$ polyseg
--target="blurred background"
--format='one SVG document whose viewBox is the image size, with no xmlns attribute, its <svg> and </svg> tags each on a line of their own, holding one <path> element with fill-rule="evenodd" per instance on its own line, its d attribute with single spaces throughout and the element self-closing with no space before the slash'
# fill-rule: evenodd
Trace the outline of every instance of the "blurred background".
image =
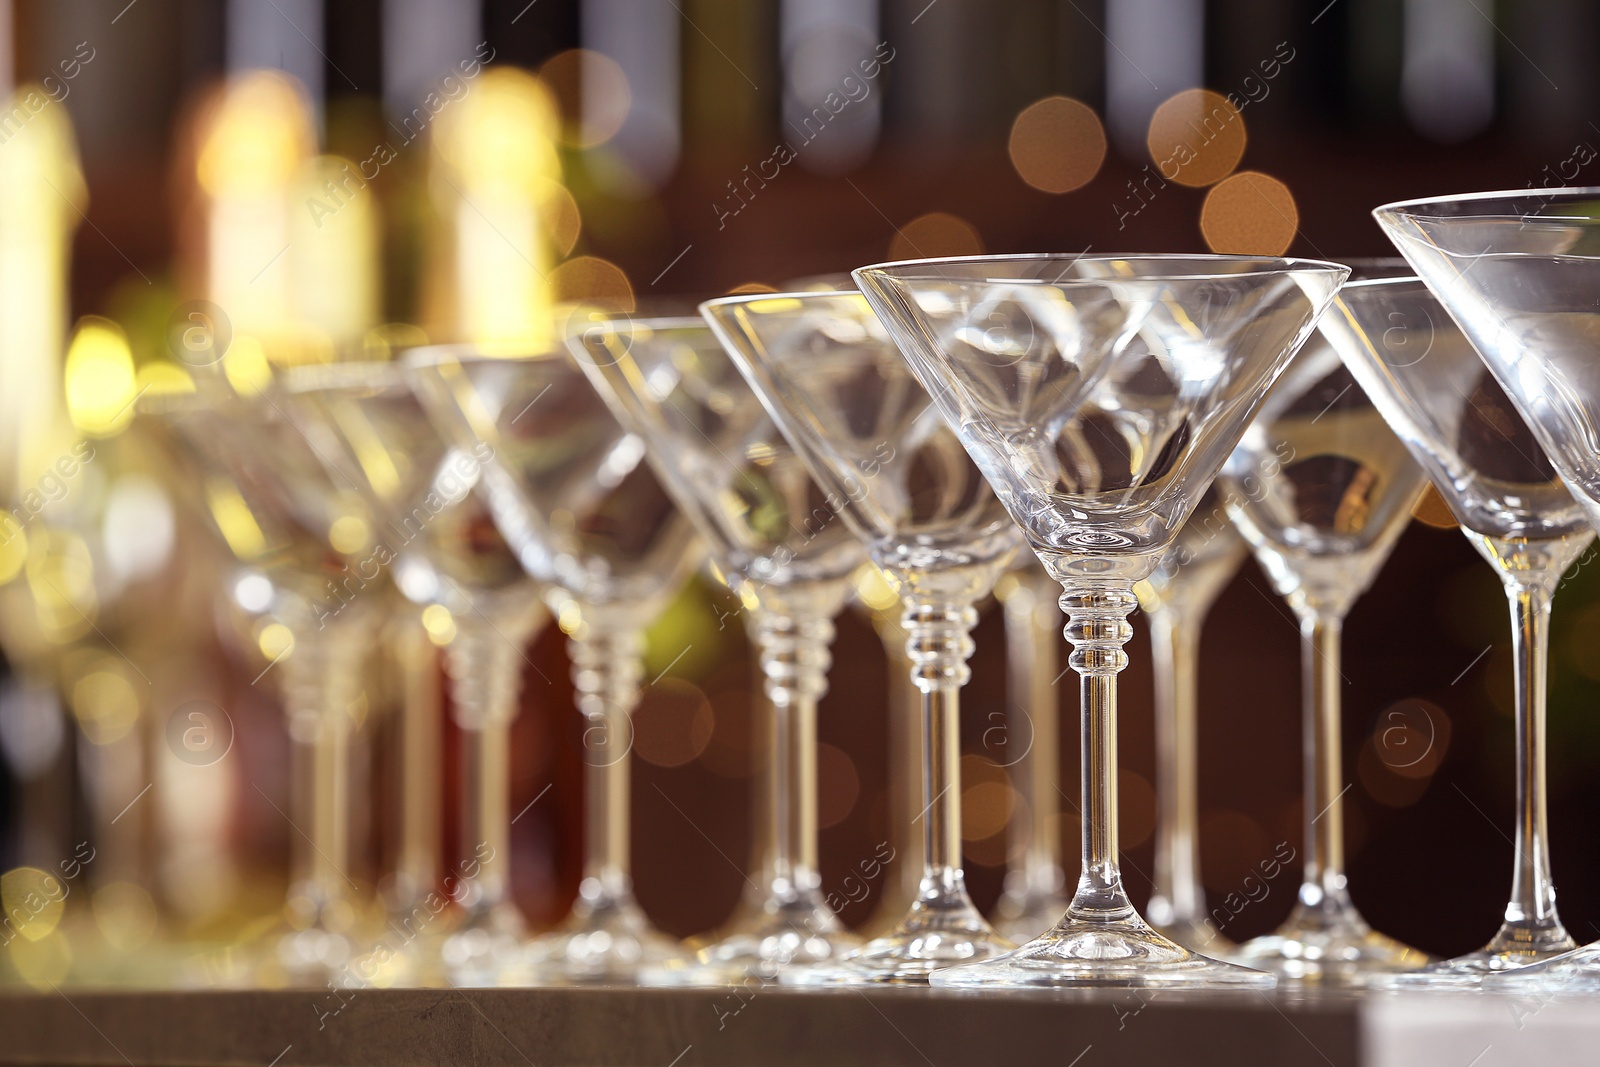
<svg viewBox="0 0 1600 1067">
<path fill-rule="evenodd" d="M 1386 200 L 1480 189 L 1583 184 L 1600 180 L 1600 8 L 1575 0 L 1519 5 L 1453 0 L 284 0 L 0 0 L 0 158 L 0 484 L 18 536 L 0 546 L 0 885 L 8 915 L 24 907 L 29 936 L 8 942 L 5 965 L 33 981 L 68 973 L 67 920 L 113 957 L 165 936 L 212 938 L 277 917 L 294 830 L 283 813 L 286 740 L 269 672 L 283 635 L 228 626 L 211 602 L 223 560 L 166 471 L 125 429 L 135 398 L 169 376 L 197 304 L 249 364 L 251 337 L 285 334 L 305 359 L 336 349 L 517 331 L 529 285 L 545 306 L 581 296 L 628 310 L 769 287 L 887 259 L 992 251 L 1224 251 L 1336 258 L 1390 254 L 1368 211 Z M 1350 889 L 1374 927 L 1442 956 L 1477 948 L 1498 926 L 1512 862 L 1512 657 L 1503 593 L 1442 508 L 1425 508 L 1345 628 L 1344 732 Z M 696 579 L 653 630 L 634 750 L 634 851 L 638 898 L 659 926 L 683 936 L 722 922 L 744 890 L 760 745 L 752 741 L 750 653 L 724 594 Z M 1202 867 L 1223 932 L 1238 941 L 1273 928 L 1293 903 L 1298 863 L 1262 888 L 1245 880 L 1284 843 L 1300 848 L 1299 637 L 1287 609 L 1248 562 L 1209 616 L 1200 671 Z M 822 872 L 847 921 L 864 923 L 897 876 L 892 866 L 865 892 L 844 885 L 897 831 L 888 788 L 890 669 L 868 609 L 887 605 L 874 588 L 841 619 L 821 722 Z M 1600 863 L 1588 836 L 1600 795 L 1600 580 L 1585 556 L 1556 596 L 1550 686 L 1551 836 L 1562 917 L 1580 942 L 1600 937 Z M 579 879 L 581 761 L 562 633 L 550 626 L 528 651 L 523 713 L 513 729 L 514 892 L 536 928 L 563 916 Z M 998 896 L 1020 798 L 1010 787 L 1002 623 L 986 608 L 966 702 L 963 772 L 967 877 L 980 907 Z M 352 816 L 353 880 L 376 893 L 395 864 L 403 784 L 393 768 L 395 708 L 409 685 L 443 693 L 436 663 L 369 664 Z M 1121 793 L 1126 876 L 1136 903 L 1148 896 L 1154 804 L 1148 644 L 1141 630 L 1123 686 Z M 1057 683 L 1064 716 L 1060 824 L 1070 878 L 1076 870 L 1076 685 Z M 454 856 L 455 739 L 447 718 L 439 754 L 438 856 Z M 66 907 L 22 905 L 43 870 L 67 879 Z M 201 761 L 175 739 L 197 721 L 228 736 Z"/>
</svg>

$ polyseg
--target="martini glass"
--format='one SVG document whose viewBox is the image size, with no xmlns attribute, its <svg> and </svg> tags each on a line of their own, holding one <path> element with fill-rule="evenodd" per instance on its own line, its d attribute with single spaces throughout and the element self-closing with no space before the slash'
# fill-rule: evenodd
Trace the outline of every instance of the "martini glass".
<svg viewBox="0 0 1600 1067">
<path fill-rule="evenodd" d="M 934 973 L 934 984 L 956 986 L 1271 987 L 1274 976 L 1202 957 L 1155 932 L 1139 917 L 1123 889 L 1118 862 L 1116 803 L 1116 678 L 1125 664 L 1135 583 L 1151 574 L 1244 430 L 1268 389 L 1347 273 L 1342 266 L 1311 261 L 1223 256 L 1061 256 L 1041 255 L 936 260 L 862 268 L 854 277 L 1063 592 L 1070 666 L 1082 676 L 1082 872 L 1072 904 L 1055 927 L 1012 953 Z M 1142 328 L 1144 344 L 1129 351 L 1129 343 Z"/>
<path fill-rule="evenodd" d="M 1276 589 L 1294 612 L 1302 637 L 1304 868 L 1296 905 L 1279 930 L 1241 945 L 1231 957 L 1296 980 L 1332 984 L 1359 984 L 1374 974 L 1407 970 L 1426 962 L 1423 954 L 1371 930 L 1350 899 L 1344 867 L 1340 689 L 1345 680 L 1339 663 L 1342 623 L 1357 598 L 1370 586 L 1406 526 L 1427 478 L 1321 334 L 1307 343 L 1273 389 L 1218 481 L 1232 519 Z"/>
<path fill-rule="evenodd" d="M 1501 928 L 1483 949 L 1397 977 L 1386 983 L 1404 987 L 1473 986 L 1486 976 L 1559 955 L 1576 947 L 1557 915 L 1548 854 L 1545 784 L 1545 683 L 1551 598 L 1564 571 L 1592 541 L 1595 535 L 1526 425 L 1464 337 L 1420 280 L 1412 278 L 1348 284 L 1321 328 L 1462 523 L 1462 531 L 1500 576 L 1509 600 L 1516 657 L 1517 839 L 1512 891 Z"/>
<path fill-rule="evenodd" d="M 445 888 L 464 914 L 456 927 L 423 950 L 417 939 L 430 933 L 407 920 L 401 946 L 383 943 L 365 963 L 376 971 L 386 969 L 392 960 L 409 960 L 422 977 L 440 962 L 451 985 L 491 986 L 520 962 L 525 927 L 510 893 L 510 727 L 517 714 L 527 644 L 546 617 L 539 590 L 495 528 L 473 487 L 481 480 L 487 445 L 472 453 L 445 444 L 413 389 L 405 367 L 392 362 L 359 361 L 298 367 L 286 377 L 292 400 L 308 414 L 306 430 L 340 477 L 365 488 L 382 523 L 378 535 L 398 588 L 413 604 L 446 608 L 454 634 L 444 650 L 453 716 L 461 732 L 461 780 L 471 794 L 462 798 L 460 853 Z"/>
<path fill-rule="evenodd" d="M 640 976 L 648 984 L 735 984 L 749 977 L 773 979 L 786 965 L 820 963 L 857 946 L 861 940 L 844 928 L 824 900 L 817 860 L 816 707 L 825 690 L 835 618 L 851 591 L 850 576 L 865 556 L 860 542 L 823 501 L 824 493 L 780 433 L 703 318 L 613 319 L 575 333 L 568 344 L 618 418 L 642 438 L 656 474 L 708 545 L 715 568 L 752 614 L 749 627 L 759 654 L 770 725 L 767 815 L 772 820 L 765 897 L 758 914 L 689 956 Z"/>
<path fill-rule="evenodd" d="M 700 308 L 822 491 L 813 519 L 843 518 L 900 592 L 912 681 L 921 693 L 924 863 L 918 898 L 900 925 L 833 964 L 785 970 L 784 981 L 812 984 L 926 981 L 933 968 L 990 956 L 1011 947 L 979 915 L 967 895 L 960 860 L 959 694 L 968 678 L 976 602 L 987 593 L 1015 556 L 1017 532 L 954 437 L 946 429 L 859 293 L 814 292 L 718 299 Z"/>
<path fill-rule="evenodd" d="M 483 462 L 479 488 L 497 527 L 529 576 L 543 586 L 548 604 L 568 638 L 577 707 L 584 718 L 585 804 L 584 872 L 574 910 L 562 928 L 532 941 L 521 978 L 537 984 L 633 981 L 640 967 L 662 963 L 677 952 L 676 943 L 653 929 L 633 897 L 629 856 L 629 753 L 632 745 L 631 716 L 640 695 L 644 628 L 661 612 L 704 550 L 645 462 L 643 441 L 622 429 L 567 350 L 491 353 L 471 346 L 417 349 L 408 355 L 422 401 L 448 443 Z"/>
<path fill-rule="evenodd" d="M 1154 669 L 1158 815 L 1156 827 L 1154 888 L 1145 912 L 1152 927 L 1175 942 L 1198 950 L 1225 953 L 1232 946 L 1208 919 L 1199 869 L 1198 836 L 1198 670 L 1200 637 L 1206 613 L 1242 563 L 1246 551 L 1213 487 L 1204 496 L 1152 573 L 1134 588 L 1149 619 Z"/>
<path fill-rule="evenodd" d="M 1600 379 L 1593 362 L 1595 294 L 1600 286 L 1600 188 L 1495 192 L 1388 205 L 1375 210 L 1378 223 L 1469 339 L 1592 524 L 1600 527 L 1600 453 L 1594 446 L 1600 424 Z M 1567 954 L 1487 978 L 1484 989 L 1589 992 L 1600 990 L 1600 942 Z"/>
<path fill-rule="evenodd" d="M 1058 823 L 1054 817 L 1059 808 L 1059 720 L 1056 687 L 1059 671 L 1057 654 L 1063 622 L 1053 581 L 1031 556 L 997 583 L 996 596 L 1002 601 L 1006 631 L 1008 708 L 1006 726 L 1007 766 L 1022 804 L 1022 817 L 1013 814 L 1014 856 L 996 912 L 998 929 L 1012 940 L 1026 941 L 1052 925 L 1067 908 Z"/>
<path fill-rule="evenodd" d="M 232 392 L 217 376 L 200 375 L 195 393 L 153 394 L 141 403 L 151 428 L 200 492 L 213 525 L 236 561 L 227 601 L 235 618 L 255 620 L 256 627 L 276 626 L 289 635 L 266 668 L 277 676 L 291 739 L 291 820 L 294 855 L 284 931 L 260 967 L 263 982 L 314 985 L 348 982 L 356 915 L 348 872 L 348 753 L 353 721 L 350 710 L 361 694 L 361 664 L 372 643 L 383 594 L 381 574 L 369 571 L 374 555 L 372 515 L 358 486 L 335 478 L 297 423 L 278 380 L 249 397 Z"/>
</svg>

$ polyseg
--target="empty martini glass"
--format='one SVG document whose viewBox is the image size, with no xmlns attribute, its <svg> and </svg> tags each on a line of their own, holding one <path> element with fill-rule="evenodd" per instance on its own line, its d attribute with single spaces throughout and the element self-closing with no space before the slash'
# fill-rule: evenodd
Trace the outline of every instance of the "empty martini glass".
<svg viewBox="0 0 1600 1067">
<path fill-rule="evenodd" d="M 912 680 L 921 695 L 924 865 L 918 898 L 900 926 L 833 963 L 786 970 L 782 980 L 810 984 L 925 981 L 933 968 L 990 956 L 1011 946 L 984 921 L 966 894 L 960 856 L 959 695 L 968 678 L 976 603 L 1011 563 L 1017 544 L 1016 531 L 960 445 L 944 426 L 860 293 L 813 292 L 718 299 L 703 304 L 701 310 L 822 492 L 813 521 L 841 516 L 900 592 Z"/>
<path fill-rule="evenodd" d="M 1499 574 L 1510 604 L 1516 666 L 1517 832 L 1512 891 L 1501 928 L 1483 949 L 1385 981 L 1399 987 L 1472 986 L 1487 976 L 1559 955 L 1576 947 L 1557 915 L 1548 851 L 1545 784 L 1545 683 L 1551 598 L 1564 571 L 1593 540 L 1594 533 L 1529 430 L 1472 347 L 1419 279 L 1354 282 L 1344 288 L 1321 328 L 1456 515 L 1467 538 Z"/>
<path fill-rule="evenodd" d="M 438 960 L 413 959 L 414 970 L 423 978 L 440 963 L 451 985 L 491 986 L 520 962 L 524 924 L 510 893 L 510 727 L 517 714 L 527 642 L 546 617 L 538 589 L 494 527 L 473 487 L 480 481 L 489 445 L 470 452 L 447 446 L 423 408 L 404 365 L 376 360 L 295 367 L 286 377 L 292 401 L 309 415 L 305 430 L 342 478 L 365 488 L 382 523 L 375 536 L 400 591 L 416 605 L 445 607 L 455 632 L 444 651 L 453 716 L 461 732 L 461 781 L 469 793 L 461 802 L 460 854 L 446 889 L 462 911 L 461 921 L 442 939 L 429 937 L 428 953 Z M 417 957 L 419 932 L 408 929 L 399 952 L 385 942 L 367 965 L 378 969 L 390 956 Z"/>
<path fill-rule="evenodd" d="M 1004 610 L 1007 655 L 1006 766 L 1022 805 L 1012 815 L 1011 863 L 996 911 L 996 927 L 1012 940 L 1025 941 L 1053 925 L 1067 906 L 1057 813 L 1060 805 L 1059 778 L 1058 650 L 1063 622 L 1054 583 L 1030 554 L 995 586 Z"/>
<path fill-rule="evenodd" d="M 1600 188 L 1492 192 L 1385 205 L 1374 212 L 1381 227 L 1462 330 L 1542 448 L 1546 458 L 1594 525 L 1600 526 L 1600 420 L 1600 373 L 1594 360 L 1596 293 L 1600 291 Z M 1485 978 L 1485 990 L 1600 992 L 1600 942 L 1569 953 Z"/>
<path fill-rule="evenodd" d="M 373 639 L 383 588 L 368 589 L 377 574 L 362 576 L 374 552 L 371 509 L 357 486 L 335 478 L 297 424 L 279 380 L 254 395 L 237 395 L 216 375 L 200 374 L 197 392 L 153 394 L 140 403 L 147 426 L 191 478 L 206 512 L 237 563 L 227 592 L 231 614 L 283 628 L 289 636 L 268 666 L 277 675 L 291 742 L 289 819 L 294 828 L 293 864 L 284 931 L 260 967 L 263 982 L 311 985 L 344 984 L 355 947 L 352 934 L 356 918 L 348 869 L 348 748 L 354 721 L 349 711 L 361 694 L 361 664 Z"/>
<path fill-rule="evenodd" d="M 1304 868 L 1296 905 L 1280 929 L 1241 945 L 1231 957 L 1300 981 L 1357 985 L 1374 974 L 1406 970 L 1427 962 L 1423 954 L 1371 930 L 1350 899 L 1344 866 L 1343 795 L 1340 650 L 1343 620 L 1358 597 L 1370 586 L 1406 526 L 1427 478 L 1321 334 L 1309 341 L 1280 378 L 1217 482 L 1232 519 L 1276 589 L 1294 612 L 1302 637 Z"/>
<path fill-rule="evenodd" d="M 1204 496 L 1152 573 L 1134 589 L 1149 620 L 1155 684 L 1156 789 L 1158 804 L 1155 840 L 1154 886 L 1145 914 L 1152 927 L 1178 943 L 1198 950 L 1224 953 L 1232 946 L 1208 919 L 1200 876 L 1198 841 L 1198 668 L 1201 631 L 1209 609 L 1236 572 L 1247 552 L 1212 487 Z"/>
<path fill-rule="evenodd" d="M 759 913 L 692 955 L 640 975 L 649 984 L 735 984 L 749 977 L 773 979 L 785 965 L 826 961 L 861 943 L 837 919 L 823 898 L 817 860 L 816 707 L 825 690 L 835 618 L 851 591 L 850 576 L 864 558 L 863 547 L 843 521 L 823 505 L 823 492 L 781 434 L 702 317 L 682 318 L 608 320 L 573 334 L 569 346 L 619 419 L 642 437 L 658 478 L 701 533 L 718 571 L 745 605 L 753 605 L 750 631 L 757 646 L 771 722 L 767 809 L 772 825 L 765 900 Z"/>
<path fill-rule="evenodd" d="M 419 395 L 447 441 L 483 462 L 479 487 L 498 528 L 530 577 L 539 582 L 568 640 L 578 709 L 585 719 L 585 869 L 574 911 L 562 928 L 531 942 L 522 979 L 538 984 L 632 981 L 640 967 L 663 962 L 676 953 L 677 943 L 652 929 L 632 896 L 628 835 L 630 725 L 642 678 L 643 631 L 662 610 L 704 551 L 644 460 L 644 443 L 620 426 L 567 350 L 491 353 L 470 346 L 415 349 L 406 359 L 416 373 Z"/>
<path fill-rule="evenodd" d="M 855 271 L 857 282 L 1051 574 L 1063 587 L 1071 667 L 1082 676 L 1082 871 L 1072 904 L 1055 927 L 1013 952 L 934 973 L 933 984 L 976 988 L 991 986 L 1271 987 L 1274 976 L 1202 957 L 1157 933 L 1139 917 L 1123 889 L 1118 860 L 1116 790 L 1116 678 L 1125 664 L 1135 583 L 1151 574 L 1239 438 L 1275 377 L 1308 333 L 1347 272 L 1340 265 L 1300 260 L 1220 256 L 1039 256 L 937 260 L 870 267 Z M 1130 340 L 1142 329 L 1144 343 L 1124 360 Z"/>
</svg>

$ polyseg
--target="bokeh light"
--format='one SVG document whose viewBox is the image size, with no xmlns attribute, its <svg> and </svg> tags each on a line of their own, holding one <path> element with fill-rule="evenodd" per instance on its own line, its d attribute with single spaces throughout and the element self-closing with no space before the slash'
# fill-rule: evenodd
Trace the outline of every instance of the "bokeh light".
<svg viewBox="0 0 1600 1067">
<path fill-rule="evenodd" d="M 942 212 L 932 212 L 916 217 L 899 228 L 889 243 L 888 256 L 890 260 L 960 256 L 982 254 L 985 249 L 981 236 L 973 224 L 955 215 Z"/>
<path fill-rule="evenodd" d="M 1022 110 L 1013 122 L 1008 145 L 1011 162 L 1021 179 L 1033 188 L 1050 193 L 1067 193 L 1088 184 L 1100 170 L 1106 156 L 1107 140 L 1102 123 L 1093 109 L 1079 101 L 1063 96 L 1050 96 L 1035 102 Z"/>
<path fill-rule="evenodd" d="M 631 313 L 636 309 L 633 289 L 624 271 L 614 263 L 598 257 L 584 255 L 575 257 L 560 264 L 551 272 L 550 279 L 556 301 L 560 303 L 579 303 L 597 305 L 606 309 Z"/>
<path fill-rule="evenodd" d="M 1147 135 L 1147 145 L 1153 160 L 1163 179 L 1192 187 L 1212 185 L 1232 174 L 1242 158 L 1247 141 L 1245 123 L 1238 109 L 1221 94 L 1206 89 L 1190 89 L 1178 93 L 1161 104 L 1152 116 Z"/>
<path fill-rule="evenodd" d="M 1412 509 L 1413 517 L 1426 525 L 1440 529 L 1456 529 L 1459 524 L 1449 506 L 1430 481 Z"/>
<path fill-rule="evenodd" d="M 1201 212 L 1201 229 L 1207 244 L 1213 252 L 1276 257 L 1287 250 L 1298 232 L 1298 211 L 1288 187 L 1279 180 L 1258 172 L 1244 171 L 1222 181 L 1208 192 Z"/>
<path fill-rule="evenodd" d="M 677 767 L 692 762 L 704 752 L 713 734 L 715 717 L 712 705 L 700 688 L 681 679 L 667 676 L 652 685 L 634 715 L 634 752 L 647 763 L 663 767 Z"/>
<path fill-rule="evenodd" d="M 127 336 L 120 326 L 110 320 L 88 315 L 80 321 L 69 345 L 65 365 L 65 398 L 70 418 L 77 428 L 93 436 L 108 436 L 117 433 L 132 420 L 138 389 L 134 364 Z"/>
<path fill-rule="evenodd" d="M 561 114 L 562 141 L 568 146 L 585 149 L 596 147 L 610 140 L 619 132 L 627 118 L 632 104 L 631 88 L 625 71 L 613 58 L 599 51 L 579 48 L 557 53 L 540 67 L 539 74 L 554 98 Z"/>
<path fill-rule="evenodd" d="M 822 742 L 817 745 L 817 760 L 818 826 L 823 830 L 844 823 L 854 811 L 860 792 L 860 777 L 853 759 L 841 749 L 829 743 Z"/>
</svg>

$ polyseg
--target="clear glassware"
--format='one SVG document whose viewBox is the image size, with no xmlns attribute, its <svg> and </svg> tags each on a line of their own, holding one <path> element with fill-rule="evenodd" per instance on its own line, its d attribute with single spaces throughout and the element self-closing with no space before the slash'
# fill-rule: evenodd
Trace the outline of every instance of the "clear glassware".
<svg viewBox="0 0 1600 1067">
<path fill-rule="evenodd" d="M 1011 817 L 1013 839 L 1008 848 L 1011 858 L 1002 895 L 996 907 L 996 927 L 1006 936 L 1022 944 L 1052 926 L 1068 906 L 1057 816 L 1060 807 L 1059 776 L 1058 652 L 1063 624 L 1054 582 L 1031 556 L 996 583 L 996 595 L 1004 607 L 1007 656 L 1007 704 L 1005 730 L 1005 764 L 1022 805 Z"/>
<path fill-rule="evenodd" d="M 718 299 L 700 308 L 822 491 L 807 524 L 816 525 L 840 515 L 900 591 L 912 678 L 922 697 L 923 808 L 919 815 L 926 854 L 918 899 L 899 926 L 834 963 L 786 970 L 782 980 L 805 984 L 923 982 L 935 967 L 990 956 L 1012 946 L 992 930 L 967 897 L 961 865 L 958 700 L 969 670 L 976 602 L 986 594 L 1014 557 L 1018 535 L 981 476 L 939 418 L 860 293 L 813 292 Z"/>
<path fill-rule="evenodd" d="M 884 652 L 888 674 L 887 697 L 888 731 L 888 799 L 889 833 L 882 845 L 890 849 L 889 872 L 879 886 L 878 901 L 859 930 L 869 939 L 894 930 L 919 898 L 925 861 L 921 826 L 913 822 L 923 808 L 921 762 L 922 744 L 921 695 L 910 679 L 912 662 L 908 656 L 900 594 L 881 569 L 869 561 L 857 569 L 853 582 L 857 592 L 856 606 L 869 618 Z"/>
<path fill-rule="evenodd" d="M 1223 256 L 1064 256 L 1038 255 L 936 260 L 861 268 L 857 282 L 1051 574 L 1063 587 L 1071 667 L 1082 676 L 1082 869 L 1074 900 L 1058 925 L 1012 953 L 935 972 L 933 984 L 975 988 L 997 986 L 1271 987 L 1274 976 L 1200 956 L 1155 932 L 1137 915 L 1121 883 L 1117 841 L 1116 679 L 1126 660 L 1135 583 L 1151 573 L 1236 443 L 1269 387 L 1348 272 L 1342 266 L 1313 261 Z M 1127 355 L 1141 329 L 1144 343 Z"/>
<path fill-rule="evenodd" d="M 1501 928 L 1483 949 L 1386 980 L 1385 985 L 1422 988 L 1477 985 L 1488 975 L 1547 959 L 1576 947 L 1557 914 L 1549 861 L 1545 785 L 1545 684 L 1551 599 L 1563 573 L 1596 536 L 1526 425 L 1472 347 L 1421 281 L 1412 278 L 1348 284 L 1321 329 L 1457 516 L 1466 537 L 1501 577 L 1510 604 L 1516 675 L 1517 827 L 1512 891 Z"/>
<path fill-rule="evenodd" d="M 372 645 L 386 590 L 362 576 L 362 562 L 370 558 L 374 525 L 368 502 L 355 486 L 335 481 L 295 419 L 280 379 L 251 395 L 236 394 L 218 375 L 200 374 L 193 393 L 152 394 L 140 403 L 146 428 L 165 445 L 179 468 L 190 473 L 203 510 L 238 564 L 227 592 L 230 612 L 266 637 L 274 625 L 284 632 L 266 670 L 276 673 L 291 742 L 289 821 L 294 852 L 285 924 L 258 967 L 264 983 L 320 986 L 351 983 L 348 968 L 356 952 L 354 883 L 349 876 L 348 806 L 351 709 L 362 693 L 360 665 Z"/>
<path fill-rule="evenodd" d="M 538 984 L 633 981 L 640 968 L 665 961 L 678 951 L 676 942 L 654 930 L 633 897 L 629 858 L 629 775 L 632 716 L 642 685 L 643 630 L 657 616 L 704 552 L 691 529 L 644 461 L 645 444 L 618 424 L 569 351 L 502 352 L 470 347 L 433 347 L 408 353 L 419 395 L 447 441 L 483 462 L 479 490 L 498 529 L 527 572 L 544 589 L 549 607 L 567 635 L 578 709 L 584 717 L 585 804 L 584 873 L 572 914 L 561 929 L 532 940 L 514 981 Z"/>
<path fill-rule="evenodd" d="M 1155 684 L 1156 795 L 1158 807 L 1155 834 L 1154 887 L 1145 912 L 1148 923 L 1169 939 L 1198 951 L 1225 954 L 1234 946 L 1209 919 L 1199 870 L 1198 809 L 1198 673 L 1200 638 L 1206 614 L 1248 554 L 1212 485 L 1150 575 L 1134 587 L 1149 621 Z"/>
<path fill-rule="evenodd" d="M 388 935 L 357 966 L 377 971 L 396 970 L 403 982 L 444 980 L 455 986 L 493 986 L 520 964 L 525 924 L 510 894 L 510 728 L 517 715 L 527 644 L 547 619 L 538 584 L 527 577 L 473 489 L 482 478 L 485 455 L 447 445 L 422 406 L 405 366 L 391 362 L 357 360 L 295 368 L 285 376 L 291 402 L 307 414 L 304 429 L 336 477 L 364 489 L 380 521 L 372 562 L 390 571 L 397 587 L 420 610 L 435 604 L 447 609 L 454 633 L 443 651 L 454 719 L 461 732 L 461 780 L 469 795 L 462 797 L 460 848 L 445 885 L 461 916 L 447 934 L 435 927 L 429 911 L 397 924 L 402 945 Z"/>
<path fill-rule="evenodd" d="M 1411 969 L 1428 961 L 1423 954 L 1370 929 L 1351 901 L 1344 867 L 1343 798 L 1340 643 L 1344 617 L 1378 573 L 1407 524 L 1427 479 L 1327 341 L 1320 333 L 1307 342 L 1274 387 L 1216 483 L 1234 523 L 1299 623 L 1302 641 L 1304 867 L 1296 905 L 1280 929 L 1239 946 L 1231 958 L 1305 982 L 1358 985 L 1375 974 Z"/>
<path fill-rule="evenodd" d="M 1593 295 L 1600 280 L 1596 238 L 1600 233 L 1600 187 L 1502 191 L 1392 204 L 1374 211 L 1380 226 L 1469 339 L 1538 442 L 1555 471 L 1594 525 L 1600 526 L 1600 454 L 1592 444 L 1600 435 L 1600 376 L 1593 359 Z M 1484 979 L 1484 989 L 1502 992 L 1600 992 L 1600 941 L 1561 956 Z"/>
<path fill-rule="evenodd" d="M 645 984 L 738 984 L 749 978 L 772 980 L 788 965 L 824 962 L 860 945 L 860 940 L 840 923 L 824 899 L 817 857 L 816 731 L 818 702 L 826 691 L 834 618 L 851 592 L 850 575 L 866 556 L 863 547 L 842 520 L 822 507 L 823 491 L 794 453 L 703 318 L 609 319 L 575 330 L 568 344 L 619 420 L 642 438 L 657 476 L 708 545 L 714 568 L 751 613 L 747 625 L 759 654 L 770 748 L 767 807 L 772 842 L 761 911 L 687 957 L 641 972 Z"/>
</svg>

